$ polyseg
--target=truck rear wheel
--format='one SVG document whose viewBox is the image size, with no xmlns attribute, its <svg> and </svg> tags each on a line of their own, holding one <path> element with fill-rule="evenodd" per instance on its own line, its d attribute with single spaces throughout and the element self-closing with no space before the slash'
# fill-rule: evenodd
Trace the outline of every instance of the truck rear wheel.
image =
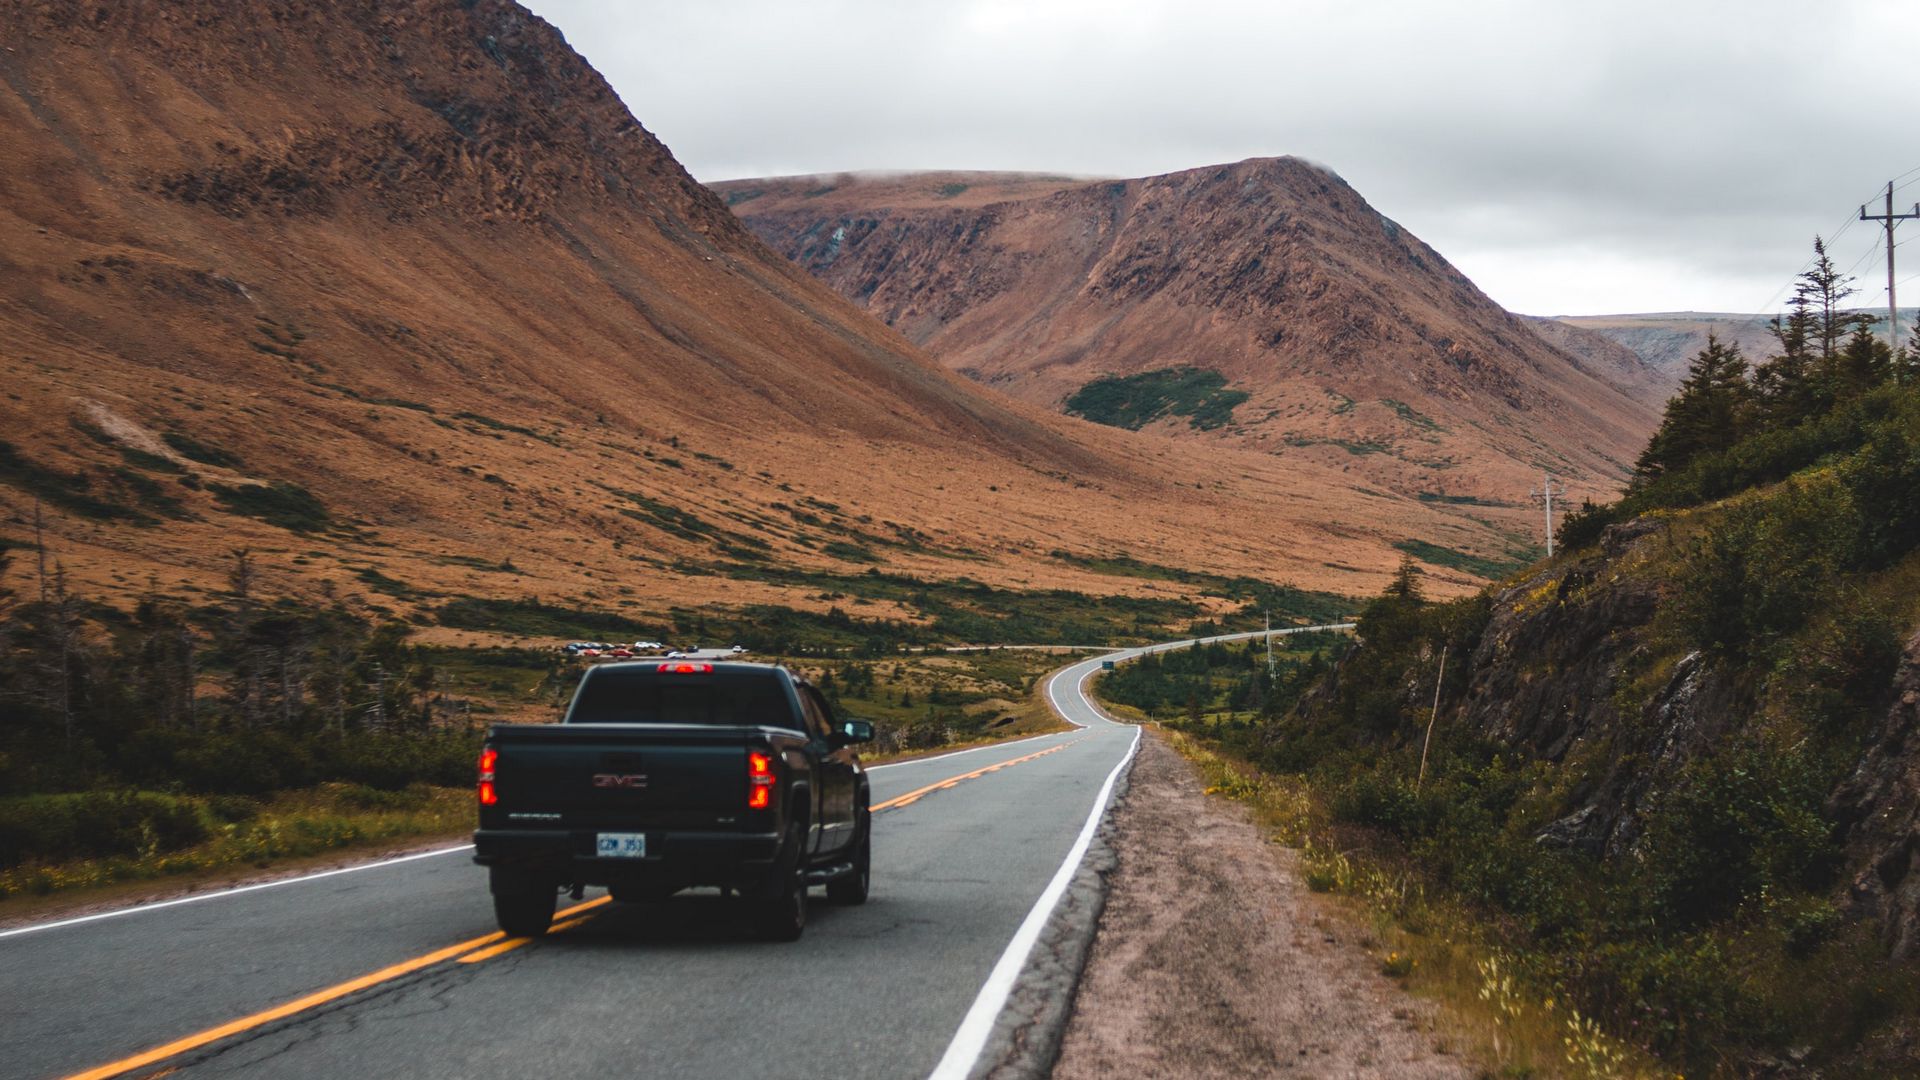
<svg viewBox="0 0 1920 1080">
<path fill-rule="evenodd" d="M 557 886 L 551 882 L 521 874 L 505 873 L 495 868 L 491 876 L 491 887 L 497 923 L 503 932 L 516 937 L 542 937 L 551 925 L 557 899 Z"/>
<path fill-rule="evenodd" d="M 750 921 L 753 933 L 764 941 L 791 942 L 801 937 L 806 923 L 807 886 L 799 865 L 806 835 L 804 826 L 797 826 L 788 833 L 786 852 L 760 894 L 750 899 Z"/>
</svg>

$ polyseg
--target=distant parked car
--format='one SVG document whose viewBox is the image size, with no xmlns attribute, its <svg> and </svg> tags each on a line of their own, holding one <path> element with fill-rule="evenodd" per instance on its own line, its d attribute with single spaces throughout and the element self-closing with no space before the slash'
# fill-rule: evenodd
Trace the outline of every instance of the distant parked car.
<svg viewBox="0 0 1920 1080">
<path fill-rule="evenodd" d="M 632 644 L 631 648 L 637 651 L 658 651 L 665 647 L 662 643 L 649 641 L 637 641 Z"/>
<path fill-rule="evenodd" d="M 617 647 L 608 651 L 607 655 L 618 658 L 630 658 L 636 655 L 632 650 L 624 647 Z"/>
<path fill-rule="evenodd" d="M 749 651 L 743 646 L 736 644 L 729 651 L 734 654 L 741 654 Z"/>
<path fill-rule="evenodd" d="M 578 656 L 585 658 L 593 658 L 601 655 L 601 650 L 593 648 L 587 648 L 579 651 Z"/>
<path fill-rule="evenodd" d="M 681 659 L 686 658 L 688 654 L 681 650 L 670 650 L 665 654 L 665 658 L 670 659 Z"/>
</svg>

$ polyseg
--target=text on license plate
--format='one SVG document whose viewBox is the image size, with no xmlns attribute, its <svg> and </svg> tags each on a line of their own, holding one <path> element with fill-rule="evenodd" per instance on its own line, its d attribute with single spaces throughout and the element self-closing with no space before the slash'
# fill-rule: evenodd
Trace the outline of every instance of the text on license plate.
<svg viewBox="0 0 1920 1080">
<path fill-rule="evenodd" d="M 598 834 L 597 843 L 597 855 L 604 858 L 643 858 L 646 853 L 645 835 L 641 833 L 611 833 L 603 832 Z"/>
</svg>

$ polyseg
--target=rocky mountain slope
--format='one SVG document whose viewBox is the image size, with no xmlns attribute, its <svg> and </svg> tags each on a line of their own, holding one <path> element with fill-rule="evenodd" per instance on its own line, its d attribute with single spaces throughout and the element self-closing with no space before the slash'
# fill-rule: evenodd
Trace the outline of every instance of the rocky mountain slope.
<svg viewBox="0 0 1920 1080">
<path fill-rule="evenodd" d="M 0 90 L 0 535 L 16 548 L 42 538 L 75 581 L 123 597 L 147 588 L 178 595 L 221 588 L 235 549 L 252 548 L 265 591 L 343 590 L 405 614 L 466 597 L 562 602 L 655 615 L 685 604 L 776 602 L 823 610 L 835 601 L 817 586 L 787 583 L 798 570 L 855 576 L 874 566 L 921 576 L 1142 594 L 1186 589 L 1164 576 L 1087 570 L 1091 554 L 1229 573 L 1283 574 L 1301 585 L 1361 592 L 1393 566 L 1393 540 L 1418 534 L 1461 549 L 1496 552 L 1507 542 L 1488 524 L 1354 496 L 1341 471 L 1148 439 L 1036 411 L 956 376 L 750 236 L 712 193 L 692 180 L 552 27 L 506 0 L 272 4 L 28 1 L 12 6 Z M 866 615 L 904 614 L 895 602 L 871 600 Z"/>
<path fill-rule="evenodd" d="M 1548 468 L 1589 496 L 1611 493 L 1651 429 L 1665 384 L 1630 355 L 1615 353 L 1596 363 L 1554 345 L 1488 299 L 1436 252 L 1377 211 L 1334 173 L 1305 161 L 1280 157 L 1125 181 L 958 173 L 739 180 L 713 185 L 758 235 L 953 368 L 1038 405 L 1275 456 L 1292 467 L 1336 466 L 1400 500 L 1473 500 L 1504 520 L 1519 520 L 1528 487 Z"/>
<path fill-rule="evenodd" d="M 1524 319 L 1535 333 L 1564 352 L 1579 359 L 1583 368 L 1617 385 L 1639 399 L 1664 402 L 1678 387 L 1688 365 L 1683 361 L 1676 365 L 1661 362 L 1637 352 L 1626 343 L 1600 331 L 1567 319 L 1528 316 Z"/>
</svg>

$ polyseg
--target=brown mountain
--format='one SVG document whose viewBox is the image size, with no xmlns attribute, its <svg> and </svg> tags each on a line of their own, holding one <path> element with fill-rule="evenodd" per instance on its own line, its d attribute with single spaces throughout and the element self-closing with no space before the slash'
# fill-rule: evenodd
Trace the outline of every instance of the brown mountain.
<svg viewBox="0 0 1920 1080">
<path fill-rule="evenodd" d="M 758 235 L 955 369 L 1039 405 L 1156 430 L 1269 453 L 1296 467 L 1311 463 L 1348 468 L 1374 490 L 1519 504 L 1544 467 L 1591 496 L 1614 491 L 1654 425 L 1664 385 L 1629 353 L 1594 363 L 1555 345 L 1487 298 L 1439 254 L 1377 211 L 1334 173 L 1296 158 L 1252 160 L 1130 181 L 956 173 L 742 180 L 713 185 Z M 1138 398 L 1155 390 L 1191 401 L 1158 411 Z M 1161 373 L 1122 384 L 1101 379 Z"/>
<path fill-rule="evenodd" d="M 1507 543 L 1498 528 L 1360 493 L 1341 471 L 1127 434 L 1036 410 L 961 379 L 753 238 L 635 119 L 552 27 L 504 0 L 268 4 L 32 0 L 12 5 L 0 83 L 0 542 L 31 545 L 39 513 L 49 553 L 87 588 L 186 594 L 219 588 L 234 549 L 251 548 L 266 592 L 344 591 L 405 614 L 469 597 L 583 604 L 647 617 L 677 606 L 774 602 L 815 609 L 855 601 L 870 617 L 908 614 L 894 600 L 849 601 L 793 572 L 857 575 L 874 566 L 922 577 L 1145 594 L 1192 590 L 1162 575 L 1097 573 L 1082 556 L 1115 556 L 1357 593 L 1377 587 L 1406 537 L 1496 556 Z"/>
</svg>

